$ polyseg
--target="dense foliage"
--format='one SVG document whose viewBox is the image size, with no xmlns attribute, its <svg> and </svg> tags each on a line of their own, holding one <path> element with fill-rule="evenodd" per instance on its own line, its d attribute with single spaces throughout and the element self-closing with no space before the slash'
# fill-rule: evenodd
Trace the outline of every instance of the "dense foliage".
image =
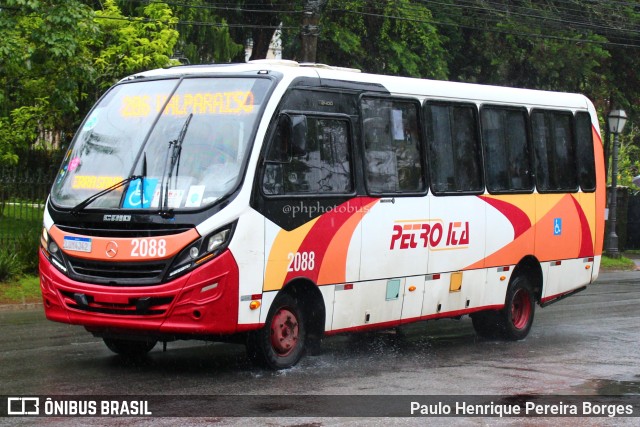
<svg viewBox="0 0 640 427">
<path fill-rule="evenodd" d="M 380 73 L 584 93 L 592 99 L 603 117 L 614 107 L 624 108 L 632 118 L 622 138 L 621 182 L 627 184 L 640 168 L 640 134 L 636 125 L 640 118 L 640 0 L 603 2 L 588 0 L 271 0 L 64 0 L 0 0 L 0 163 L 15 163 L 24 147 L 64 148 L 84 115 L 102 92 L 119 79 L 137 71 L 180 63 L 244 62 L 247 42 L 252 39 L 251 59 L 266 57 L 275 30 L 279 28 L 284 59 L 300 59 L 301 32 L 318 34 L 317 61 Z M 319 27 L 302 26 L 312 11 Z"/>
</svg>

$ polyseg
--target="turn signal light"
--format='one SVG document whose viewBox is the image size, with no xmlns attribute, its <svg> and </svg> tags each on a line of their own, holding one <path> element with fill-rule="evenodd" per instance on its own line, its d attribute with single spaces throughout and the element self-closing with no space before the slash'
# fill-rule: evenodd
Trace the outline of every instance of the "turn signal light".
<svg viewBox="0 0 640 427">
<path fill-rule="evenodd" d="M 255 300 L 250 302 L 249 307 L 251 310 L 255 310 L 257 309 L 261 306 L 261 302 Z"/>
</svg>

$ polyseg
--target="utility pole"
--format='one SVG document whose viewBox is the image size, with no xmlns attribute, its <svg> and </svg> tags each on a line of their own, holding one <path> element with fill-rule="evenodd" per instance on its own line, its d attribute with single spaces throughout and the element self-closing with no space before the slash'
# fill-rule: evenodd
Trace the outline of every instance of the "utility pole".
<svg viewBox="0 0 640 427">
<path fill-rule="evenodd" d="M 321 10 L 326 4 L 328 0 L 305 0 L 301 32 L 301 62 L 316 62 L 317 41 L 320 30 L 319 25 Z"/>
</svg>

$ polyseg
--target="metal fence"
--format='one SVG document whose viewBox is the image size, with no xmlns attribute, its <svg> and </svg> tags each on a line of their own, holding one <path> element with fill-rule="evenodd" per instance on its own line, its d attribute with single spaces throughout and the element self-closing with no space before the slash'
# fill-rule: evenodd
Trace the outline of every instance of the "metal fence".
<svg viewBox="0 0 640 427">
<path fill-rule="evenodd" d="M 627 249 L 638 250 L 640 249 L 640 194 L 634 193 L 629 195 L 627 215 L 627 228 L 628 232 L 627 241 Z"/>
<path fill-rule="evenodd" d="M 41 228 L 45 202 L 55 175 L 51 170 L 31 170 L 27 168 L 0 168 L 0 245 L 7 246 L 40 232 Z"/>
</svg>

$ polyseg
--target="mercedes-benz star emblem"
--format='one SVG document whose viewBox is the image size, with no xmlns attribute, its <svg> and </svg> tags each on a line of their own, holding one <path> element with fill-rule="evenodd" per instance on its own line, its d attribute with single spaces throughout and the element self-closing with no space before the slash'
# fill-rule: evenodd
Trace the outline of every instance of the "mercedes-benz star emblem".
<svg viewBox="0 0 640 427">
<path fill-rule="evenodd" d="M 111 258 L 115 257 L 118 251 L 118 246 L 116 242 L 114 241 L 110 241 L 107 243 L 106 250 L 106 256 L 110 258 Z"/>
</svg>

